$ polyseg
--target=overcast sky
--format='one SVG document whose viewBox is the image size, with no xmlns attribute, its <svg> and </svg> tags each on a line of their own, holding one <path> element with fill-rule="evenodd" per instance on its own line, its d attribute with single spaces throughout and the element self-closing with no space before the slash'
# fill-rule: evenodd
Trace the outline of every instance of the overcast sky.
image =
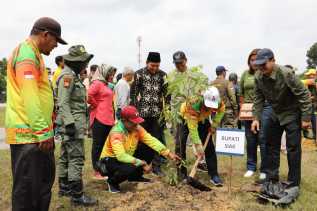
<svg viewBox="0 0 317 211">
<path fill-rule="evenodd" d="M 142 36 L 142 61 L 144 65 L 148 51 L 159 51 L 162 57 L 161 68 L 167 72 L 173 68 L 172 55 L 176 50 L 183 50 L 186 54 L 190 65 L 203 65 L 204 71 L 210 78 L 214 78 L 214 70 L 217 65 L 224 65 L 232 72 L 240 73 L 247 68 L 246 63 L 247 56 L 252 49 L 267 47 L 274 50 L 278 64 L 290 64 L 302 70 L 306 67 L 306 51 L 317 39 L 316 14 L 317 0 L 290 0 L 286 1 L 266 0 L 259 1 L 251 0 L 133 0 L 31 0 L 24 1 L 10 0 L 1 2 L 0 22 L 0 57 L 7 57 L 18 43 L 24 40 L 28 36 L 32 26 L 36 19 L 43 16 L 53 17 L 62 24 L 62 35 L 69 44 L 68 46 L 60 46 L 52 52 L 50 56 L 44 58 L 48 67 L 55 68 L 54 60 L 55 56 L 66 53 L 70 46 L 76 44 L 83 44 L 89 52 L 96 54 L 91 64 L 107 63 L 117 67 L 121 70 L 125 66 L 131 66 L 138 69 L 137 56 L 138 49 L 136 39 L 138 35 Z"/>
</svg>

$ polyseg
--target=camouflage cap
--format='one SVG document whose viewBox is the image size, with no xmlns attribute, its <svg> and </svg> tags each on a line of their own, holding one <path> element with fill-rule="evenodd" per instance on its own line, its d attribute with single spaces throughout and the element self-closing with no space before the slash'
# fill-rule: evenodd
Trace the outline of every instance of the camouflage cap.
<svg viewBox="0 0 317 211">
<path fill-rule="evenodd" d="M 86 51 L 84 46 L 82 45 L 77 45 L 70 47 L 68 51 L 68 54 L 64 55 L 63 56 L 64 60 L 71 61 L 75 61 L 88 62 L 95 56 L 92 54 L 90 54 Z"/>
</svg>

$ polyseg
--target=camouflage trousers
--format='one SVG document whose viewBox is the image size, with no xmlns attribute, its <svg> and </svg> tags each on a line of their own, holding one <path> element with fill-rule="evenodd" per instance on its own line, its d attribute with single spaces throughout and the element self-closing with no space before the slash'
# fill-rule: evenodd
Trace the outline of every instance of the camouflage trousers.
<svg viewBox="0 0 317 211">
<path fill-rule="evenodd" d="M 61 148 L 59 160 L 59 178 L 68 178 L 68 181 L 77 181 L 82 179 L 82 171 L 84 164 L 85 157 L 84 154 L 84 140 L 82 139 L 71 139 L 66 141 L 62 141 L 61 146 Z"/>
<path fill-rule="evenodd" d="M 237 122 L 238 122 L 236 117 L 235 116 L 234 111 L 231 109 L 227 109 L 227 107 L 223 118 L 221 122 L 221 127 L 224 128 L 237 128 Z"/>
</svg>

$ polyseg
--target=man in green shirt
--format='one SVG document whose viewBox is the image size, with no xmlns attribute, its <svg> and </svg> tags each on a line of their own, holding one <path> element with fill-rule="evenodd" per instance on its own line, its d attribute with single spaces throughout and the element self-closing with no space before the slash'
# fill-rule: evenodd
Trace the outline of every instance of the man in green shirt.
<svg viewBox="0 0 317 211">
<path fill-rule="evenodd" d="M 176 68 L 168 74 L 167 78 L 168 88 L 168 92 L 171 94 L 170 107 L 172 113 L 177 114 L 178 122 L 174 122 L 176 129 L 175 140 L 176 138 L 175 148 L 175 152 L 181 156 L 185 157 L 184 153 L 186 153 L 186 144 L 188 137 L 189 133 L 186 122 L 183 119 L 179 113 L 181 106 L 186 100 L 186 96 L 190 95 L 189 93 L 196 95 L 199 93 L 195 93 L 200 87 L 204 86 L 208 87 L 208 77 L 201 72 L 199 68 L 195 67 L 191 67 L 191 68 L 187 66 L 187 57 L 183 51 L 178 51 L 173 54 L 173 62 Z M 186 177 L 187 171 L 185 167 L 180 167 L 182 168 L 177 169 L 178 173 L 178 177 L 181 179 Z M 207 167 L 206 163 L 203 159 L 198 165 L 198 169 L 207 172 Z M 199 84 L 190 78 L 200 78 L 201 83 Z M 193 86 L 195 88 L 189 88 Z"/>
<path fill-rule="evenodd" d="M 255 99 L 253 108 L 253 112 L 255 119 L 252 124 L 251 128 L 254 133 L 259 132 L 261 115 L 265 100 L 272 105 L 272 107 L 276 115 L 275 121 L 270 125 L 272 130 L 266 144 L 267 150 L 267 158 L 270 163 L 267 170 L 267 182 L 276 183 L 279 181 L 279 162 L 281 139 L 282 133 L 285 129 L 287 138 L 287 153 L 289 170 L 288 177 L 288 181 L 289 187 L 299 186 L 301 177 L 301 128 L 306 128 L 310 127 L 311 104 L 308 91 L 297 77 L 293 74 L 291 69 L 275 64 L 274 53 L 269 49 L 262 49 L 257 52 L 257 56 L 254 64 L 257 64 L 259 70 L 256 74 L 255 79 Z"/>
</svg>

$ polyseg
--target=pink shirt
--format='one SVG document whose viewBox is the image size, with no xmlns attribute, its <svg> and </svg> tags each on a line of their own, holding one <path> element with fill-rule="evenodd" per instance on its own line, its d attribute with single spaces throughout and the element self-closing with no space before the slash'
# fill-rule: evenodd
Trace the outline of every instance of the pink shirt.
<svg viewBox="0 0 317 211">
<path fill-rule="evenodd" d="M 103 124 L 112 126 L 115 122 L 114 120 L 113 99 L 113 91 L 104 83 L 98 80 L 94 80 L 88 90 L 88 102 L 91 106 L 90 115 L 90 127 L 93 123 L 95 118 Z"/>
</svg>

